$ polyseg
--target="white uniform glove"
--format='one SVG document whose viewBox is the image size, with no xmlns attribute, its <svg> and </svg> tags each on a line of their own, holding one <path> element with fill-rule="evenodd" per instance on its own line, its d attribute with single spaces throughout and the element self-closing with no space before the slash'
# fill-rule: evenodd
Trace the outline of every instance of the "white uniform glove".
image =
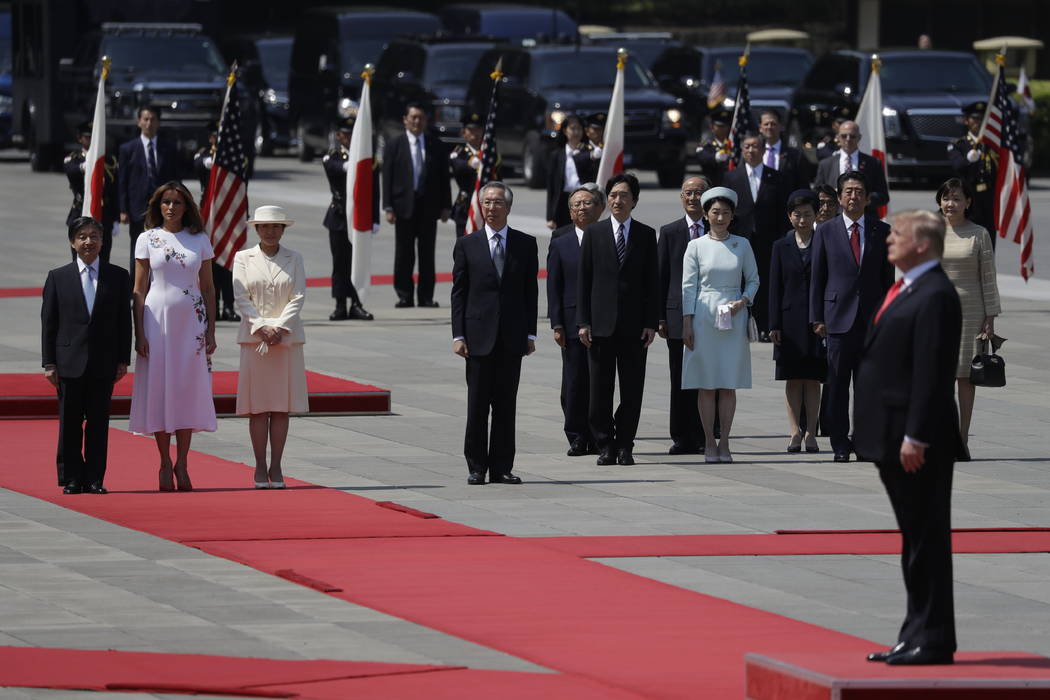
<svg viewBox="0 0 1050 700">
<path fill-rule="evenodd" d="M 717 162 L 724 162 L 728 160 L 730 156 L 728 153 L 722 152 L 716 152 L 715 158 Z"/>
<path fill-rule="evenodd" d="M 981 154 L 979 150 L 975 149 L 971 149 L 967 154 L 966 159 L 971 163 L 977 162 L 981 158 Z"/>
</svg>

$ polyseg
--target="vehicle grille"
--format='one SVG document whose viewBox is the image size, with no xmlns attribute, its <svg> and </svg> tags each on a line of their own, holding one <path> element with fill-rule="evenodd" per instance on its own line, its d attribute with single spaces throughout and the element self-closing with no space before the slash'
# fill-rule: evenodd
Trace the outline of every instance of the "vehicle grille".
<svg viewBox="0 0 1050 700">
<path fill-rule="evenodd" d="M 218 118 L 222 102 L 222 95 L 214 92 L 197 92 L 181 90 L 176 92 L 154 92 L 150 94 L 149 103 L 160 108 L 164 120 L 195 120 L 204 119 L 213 120 Z"/>
<path fill-rule="evenodd" d="M 965 132 L 961 115 L 955 111 L 945 113 L 941 112 L 936 113 L 915 111 L 908 111 L 908 117 L 918 137 L 938 140 L 953 141 L 961 137 Z"/>
<path fill-rule="evenodd" d="M 659 110 L 651 109 L 633 109 L 625 111 L 624 130 L 626 135 L 642 136 L 655 135 L 659 132 L 661 114 Z"/>
</svg>

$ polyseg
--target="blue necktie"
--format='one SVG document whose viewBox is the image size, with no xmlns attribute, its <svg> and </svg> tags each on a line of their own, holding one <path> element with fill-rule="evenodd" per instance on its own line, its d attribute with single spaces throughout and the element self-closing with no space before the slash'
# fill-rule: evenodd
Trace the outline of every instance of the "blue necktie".
<svg viewBox="0 0 1050 700">
<path fill-rule="evenodd" d="M 82 282 L 83 292 L 89 316 L 92 314 L 95 300 L 96 292 L 93 282 L 94 274 L 94 269 L 88 265 L 85 269 L 86 274 L 82 274 Z"/>
</svg>

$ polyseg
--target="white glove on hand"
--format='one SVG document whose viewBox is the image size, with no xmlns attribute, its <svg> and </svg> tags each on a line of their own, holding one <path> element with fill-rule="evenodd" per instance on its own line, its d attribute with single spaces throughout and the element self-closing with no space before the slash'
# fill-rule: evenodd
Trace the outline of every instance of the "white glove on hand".
<svg viewBox="0 0 1050 700">
<path fill-rule="evenodd" d="M 719 152 L 715 156 L 716 162 L 726 162 L 729 158 L 729 153 Z"/>
<path fill-rule="evenodd" d="M 971 149 L 967 154 L 967 158 L 968 162 L 972 163 L 976 162 L 981 159 L 981 154 L 979 150 L 975 149 Z"/>
</svg>

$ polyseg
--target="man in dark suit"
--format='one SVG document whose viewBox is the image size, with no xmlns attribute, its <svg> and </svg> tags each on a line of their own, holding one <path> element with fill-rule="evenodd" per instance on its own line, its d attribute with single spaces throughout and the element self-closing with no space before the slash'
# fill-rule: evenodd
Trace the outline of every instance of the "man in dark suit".
<svg viewBox="0 0 1050 700">
<path fill-rule="evenodd" d="M 998 236 L 994 213 L 995 201 L 995 190 L 998 168 L 998 153 L 992 150 L 978 138 L 980 128 L 987 106 L 986 102 L 976 102 L 963 107 L 963 116 L 967 129 L 966 135 L 948 146 L 948 155 L 955 173 L 968 184 L 974 194 L 969 219 L 985 228 L 989 233 L 994 248 Z"/>
<path fill-rule="evenodd" d="M 469 472 L 468 485 L 483 485 L 487 474 L 491 483 L 520 484 L 522 480 L 512 473 L 515 450 L 516 400 L 522 357 L 534 353 L 537 328 L 538 274 L 537 244 L 534 237 L 508 227 L 507 220 L 513 201 L 513 192 L 501 182 L 492 181 L 480 193 L 481 209 L 485 224 L 483 228 L 457 239 L 453 252 L 453 286 L 451 296 L 451 313 L 454 353 L 465 358 L 468 395 L 464 452 Z"/>
<path fill-rule="evenodd" d="M 580 456 L 594 453 L 596 449 L 588 423 L 589 395 L 590 387 L 587 348 L 581 343 L 577 332 L 576 317 L 580 247 L 585 229 L 597 221 L 604 210 L 604 196 L 595 183 L 585 183 L 569 195 L 569 210 L 572 223 L 553 231 L 547 258 L 547 291 L 548 313 L 555 340 L 562 352 L 562 375 L 560 396 L 564 419 L 564 431 L 570 444 L 567 456 Z"/>
<path fill-rule="evenodd" d="M 810 322 L 814 331 L 827 339 L 828 372 L 825 388 L 825 406 L 822 422 L 830 439 L 835 462 L 848 462 L 851 449 L 849 434 L 849 387 L 856 370 L 866 330 L 886 291 L 893 282 L 893 268 L 886 259 L 886 243 L 889 227 L 875 216 L 865 212 L 868 196 L 865 176 L 859 172 L 849 172 L 840 176 L 836 187 L 843 214 L 817 226 L 811 244 Z"/>
<path fill-rule="evenodd" d="M 640 189 L 637 177 L 624 172 L 610 178 L 605 189 L 612 217 L 587 227 L 582 240 L 577 301 L 577 324 L 581 341 L 589 350 L 590 392 L 589 421 L 593 436 L 599 449 L 598 465 L 633 465 L 633 443 L 637 430 L 642 403 L 647 349 L 655 337 L 660 315 L 659 275 L 655 229 L 631 218 L 631 212 L 637 204 Z M 618 374 L 620 403 L 613 414 L 613 394 Z"/>
<path fill-rule="evenodd" d="M 702 454 L 704 450 L 703 432 L 698 405 L 698 389 L 681 390 L 683 350 L 682 279 L 683 259 L 688 242 L 705 234 L 705 225 L 700 196 L 711 186 L 706 176 L 690 176 L 683 182 L 680 195 L 685 216 L 661 227 L 658 243 L 662 320 L 659 321 L 658 334 L 666 340 L 669 354 L 670 394 L 670 434 L 672 441 L 669 454 Z"/>
<path fill-rule="evenodd" d="M 120 210 L 120 223 L 129 225 L 130 245 L 130 270 L 134 270 L 134 248 L 138 235 L 143 232 L 145 215 L 149 200 L 157 187 L 166 182 L 177 179 L 177 154 L 174 144 L 158 136 L 160 113 L 156 107 L 147 106 L 139 109 L 137 117 L 141 135 L 120 145 L 118 156 L 118 191 Z"/>
<path fill-rule="evenodd" d="M 765 151 L 762 162 L 766 166 L 778 171 L 781 175 L 782 185 L 787 193 L 808 187 L 810 181 L 809 164 L 798 149 L 787 145 L 782 138 L 782 127 L 779 113 L 774 110 L 766 110 L 760 114 L 759 131 L 765 142 Z"/>
<path fill-rule="evenodd" d="M 69 228 L 69 239 L 78 256 L 76 261 L 50 271 L 45 282 L 41 314 L 42 330 L 42 364 L 45 376 L 57 389 L 59 401 L 58 481 L 65 494 L 106 493 L 103 483 L 106 467 L 110 405 L 114 383 L 126 374 L 131 354 L 131 284 L 126 270 L 99 260 L 102 243 L 102 226 L 90 217 L 77 217 Z"/>
<path fill-rule="evenodd" d="M 729 162 L 732 156 L 732 146 L 729 138 L 733 115 L 730 110 L 722 108 L 710 114 L 711 133 L 696 150 L 697 156 L 702 172 L 713 186 L 720 186 L 727 171 Z"/>
<path fill-rule="evenodd" d="M 726 174 L 722 185 L 736 191 L 738 203 L 730 230 L 749 239 L 753 250 L 761 279 L 768 278 L 773 243 L 782 237 L 790 227 L 786 211 L 786 201 L 790 190 L 785 189 L 783 174 L 763 163 L 765 149 L 761 135 L 748 134 L 741 143 L 742 161 L 740 166 Z M 768 286 L 761 284 L 751 309 L 763 342 L 768 342 Z"/>
<path fill-rule="evenodd" d="M 958 295 L 938 262 L 944 247 L 945 225 L 943 218 L 928 211 L 908 211 L 895 215 L 888 245 L 888 260 L 904 273 L 902 279 L 889 290 L 869 328 L 857 374 L 855 413 L 857 420 L 854 441 L 858 458 L 876 463 L 902 534 L 902 570 L 907 593 L 907 613 L 894 648 L 868 655 L 868 659 L 894 665 L 951 664 L 956 646 L 952 580 L 950 502 L 954 461 L 965 454 L 954 397 L 954 376 L 960 347 L 961 311 Z"/>
<path fill-rule="evenodd" d="M 875 213 L 877 208 L 888 204 L 890 200 L 884 167 L 875 156 L 859 152 L 861 134 L 858 123 L 851 121 L 845 121 L 839 126 L 836 136 L 839 149 L 819 163 L 814 186 L 825 185 L 837 186 L 838 179 L 844 172 L 859 171 L 864 175 L 868 184 L 869 198 L 869 213 Z"/>
<path fill-rule="evenodd" d="M 394 287 L 398 298 L 396 308 L 414 307 L 416 297 L 419 306 L 432 308 L 440 306 L 433 298 L 435 281 L 435 248 L 437 219 L 448 221 L 451 211 L 451 195 L 448 150 L 439 138 L 427 133 L 427 114 L 419 104 L 410 104 L 406 109 L 403 121 L 406 131 L 388 144 L 383 163 L 383 205 L 388 223 L 395 225 Z M 418 251 L 419 265 L 418 286 L 414 285 L 412 277 Z"/>
</svg>

